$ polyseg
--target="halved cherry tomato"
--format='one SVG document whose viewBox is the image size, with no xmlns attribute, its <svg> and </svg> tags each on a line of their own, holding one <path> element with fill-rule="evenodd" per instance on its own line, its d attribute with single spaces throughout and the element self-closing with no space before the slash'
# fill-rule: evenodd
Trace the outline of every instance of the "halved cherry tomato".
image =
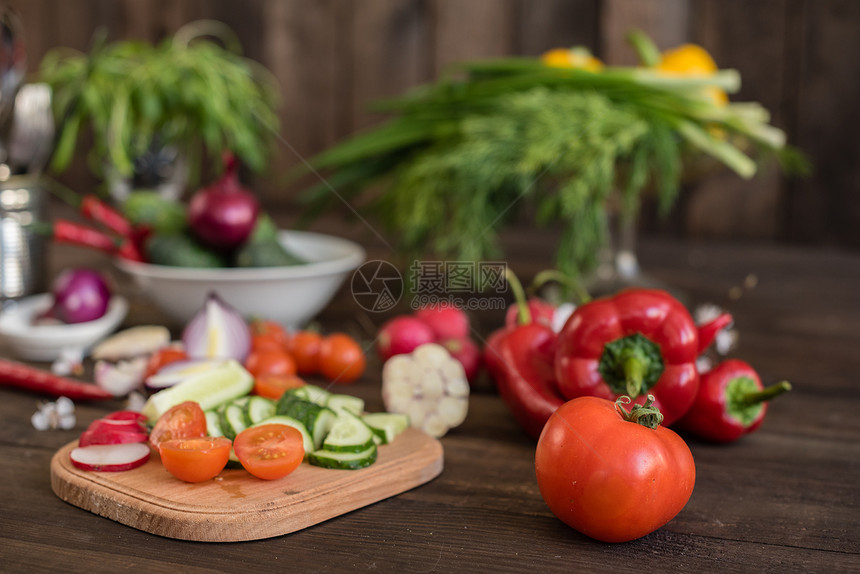
<svg viewBox="0 0 860 574">
<path fill-rule="evenodd" d="M 193 483 L 205 481 L 215 477 L 224 469 L 228 461 L 232 444 L 230 440 L 224 437 L 202 437 L 204 438 L 174 439 L 162 442 L 159 449 L 162 463 L 167 470 L 178 479 Z"/>
<path fill-rule="evenodd" d="M 234 440 L 233 447 L 236 455 L 243 467 L 251 474 L 261 479 L 270 480 L 281 478 L 293 472 L 301 463 L 304 457 L 303 437 L 297 429 L 283 424 L 265 424 L 244 429 Z"/>
<path fill-rule="evenodd" d="M 279 400 L 286 390 L 300 387 L 305 385 L 306 381 L 296 375 L 274 374 L 263 374 L 255 378 L 254 388 L 254 392 L 258 395 L 275 400 Z"/>
<path fill-rule="evenodd" d="M 156 373 L 162 368 L 168 364 L 189 358 L 185 350 L 176 346 L 168 346 L 158 350 L 151 355 L 148 361 L 144 377 L 144 379 Z"/>
<path fill-rule="evenodd" d="M 366 360 L 364 352 L 359 344 L 351 337 L 343 333 L 334 333 L 324 338 L 320 346 L 319 358 L 320 362 L 320 373 L 332 382 L 345 384 L 352 382 L 362 375 L 366 366 Z"/>
<path fill-rule="evenodd" d="M 149 438 L 150 442 L 156 449 L 160 449 L 160 444 L 166 441 L 174 439 L 185 439 L 206 437 L 207 427 L 205 415 L 199 404 L 193 401 L 186 401 L 171 408 L 160 417 L 155 424 Z"/>
<path fill-rule="evenodd" d="M 259 350 L 252 350 L 246 359 L 244 366 L 253 376 L 257 377 L 266 374 L 271 374 L 290 375 L 296 373 L 296 363 L 292 356 L 285 351 L 268 350 L 263 349 Z"/>
<path fill-rule="evenodd" d="M 290 339 L 289 350 L 296 362 L 298 373 L 305 374 L 314 374 L 319 372 L 319 351 L 322 340 L 322 336 L 318 333 L 311 331 L 299 331 Z"/>
</svg>

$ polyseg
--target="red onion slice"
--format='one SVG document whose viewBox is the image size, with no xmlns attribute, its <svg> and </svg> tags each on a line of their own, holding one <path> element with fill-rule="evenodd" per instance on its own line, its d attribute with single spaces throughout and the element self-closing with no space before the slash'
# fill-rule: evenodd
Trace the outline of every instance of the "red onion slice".
<svg viewBox="0 0 860 574">
<path fill-rule="evenodd" d="M 194 359 L 234 359 L 242 363 L 250 352 L 251 340 L 250 329 L 241 314 L 234 308 L 224 301 L 214 292 L 210 292 L 203 307 L 192 318 L 183 331 L 182 340 L 188 356 Z"/>
</svg>

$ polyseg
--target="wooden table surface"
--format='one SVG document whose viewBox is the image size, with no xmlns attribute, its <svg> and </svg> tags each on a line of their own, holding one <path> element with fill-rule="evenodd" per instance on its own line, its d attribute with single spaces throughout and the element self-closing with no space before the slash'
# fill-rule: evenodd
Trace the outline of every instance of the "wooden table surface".
<svg viewBox="0 0 860 574">
<path fill-rule="evenodd" d="M 734 313 L 741 340 L 733 356 L 752 362 L 767 383 L 790 379 L 794 390 L 773 403 L 762 429 L 734 444 L 719 446 L 688 440 L 697 464 L 697 482 L 689 503 L 668 525 L 641 539 L 625 544 L 600 544 L 568 528 L 548 511 L 535 484 L 533 461 L 535 443 L 519 430 L 497 395 L 487 389 L 474 393 L 467 422 L 444 438 L 445 468 L 440 476 L 424 486 L 295 533 L 262 541 L 222 544 L 185 542 L 147 534 L 64 503 L 51 491 L 49 465 L 53 452 L 74 438 L 93 419 L 123 404 L 77 404 L 78 423 L 74 431 L 35 431 L 29 420 L 41 397 L 0 388 L 0 502 L 0 571 L 113 571 L 137 569 L 155 572 L 268 571 L 323 572 L 356 571 L 413 572 L 860 572 L 860 370 L 860 255 L 755 245 L 676 244 L 654 239 L 642 242 L 641 261 L 648 275 L 684 293 L 690 305 L 714 301 Z M 345 290 L 319 320 L 325 328 L 365 329 L 382 318 L 348 316 L 354 305 Z M 380 410 L 379 363 L 373 360 L 365 377 L 350 390 L 366 399 L 370 410 Z M 510 252 L 516 272 L 530 273 L 530 245 L 525 241 Z M 482 314 L 479 327 L 484 333 L 502 321 L 498 314 Z M 128 317 L 131 323 L 154 317 L 144 305 Z M 757 280 L 737 298 L 730 297 L 749 277 Z"/>
</svg>

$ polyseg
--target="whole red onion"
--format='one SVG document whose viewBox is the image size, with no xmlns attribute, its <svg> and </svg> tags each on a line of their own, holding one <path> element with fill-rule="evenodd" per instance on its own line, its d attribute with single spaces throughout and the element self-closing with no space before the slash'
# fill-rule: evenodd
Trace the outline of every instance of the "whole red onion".
<svg viewBox="0 0 860 574">
<path fill-rule="evenodd" d="M 195 192 L 189 203 L 188 219 L 192 231 L 203 243 L 218 249 L 229 250 L 238 247 L 249 237 L 254 227 L 259 211 L 259 205 L 254 195 L 240 184 L 236 173 L 237 165 L 235 157 L 231 154 L 225 154 L 225 172 L 220 180 Z"/>
<path fill-rule="evenodd" d="M 53 304 L 45 315 L 68 324 L 88 322 L 101 318 L 107 311 L 111 296 L 110 290 L 101 274 L 94 270 L 81 268 L 74 268 L 63 271 L 55 280 L 52 286 Z"/>
</svg>

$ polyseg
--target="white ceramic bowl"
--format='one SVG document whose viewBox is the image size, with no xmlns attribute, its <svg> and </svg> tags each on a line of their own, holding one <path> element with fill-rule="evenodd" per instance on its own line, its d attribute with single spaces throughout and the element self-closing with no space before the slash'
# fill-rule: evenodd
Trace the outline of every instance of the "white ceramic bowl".
<svg viewBox="0 0 860 574">
<path fill-rule="evenodd" d="M 208 293 L 213 290 L 225 301 L 247 317 L 259 316 L 276 321 L 289 328 L 295 328 L 303 325 L 327 305 L 347 276 L 364 261 L 366 251 L 354 242 L 325 234 L 295 231 L 279 231 L 279 239 L 285 247 L 309 263 L 292 266 L 274 267 L 209 269 L 166 266 L 117 260 L 116 265 L 131 277 L 153 303 L 180 324 L 185 324 L 203 305 Z"/>
<path fill-rule="evenodd" d="M 124 297 L 114 294 L 111 298 L 106 314 L 97 320 L 82 323 L 62 325 L 32 325 L 33 318 L 51 307 L 53 299 L 51 294 L 41 294 L 23 298 L 8 305 L 0 314 L 0 335 L 16 356 L 26 360 L 50 362 L 56 360 L 64 350 L 85 350 L 114 331 L 124 319 L 128 310 L 128 302 Z"/>
</svg>

